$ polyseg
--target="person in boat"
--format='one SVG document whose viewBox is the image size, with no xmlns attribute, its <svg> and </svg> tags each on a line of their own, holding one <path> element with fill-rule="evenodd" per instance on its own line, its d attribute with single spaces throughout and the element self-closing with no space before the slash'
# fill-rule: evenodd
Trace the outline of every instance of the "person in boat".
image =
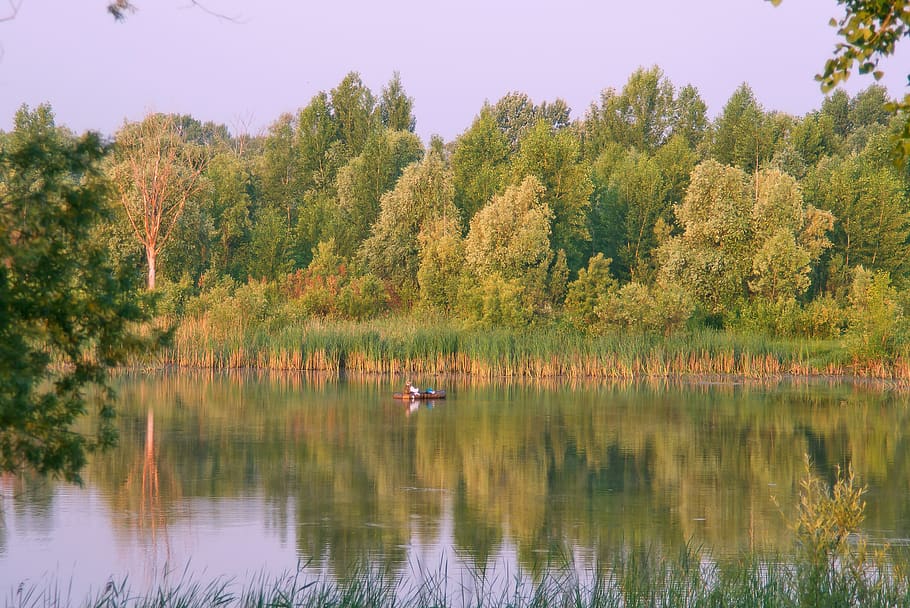
<svg viewBox="0 0 910 608">
<path fill-rule="evenodd" d="M 406 393 L 410 394 L 415 396 L 420 394 L 420 389 L 417 387 L 412 385 L 410 381 L 408 381 L 406 385 Z"/>
</svg>

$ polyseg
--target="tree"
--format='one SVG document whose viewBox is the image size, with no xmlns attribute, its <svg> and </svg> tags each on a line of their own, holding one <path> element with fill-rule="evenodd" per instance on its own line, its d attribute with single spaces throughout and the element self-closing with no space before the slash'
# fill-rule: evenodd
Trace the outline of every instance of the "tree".
<svg viewBox="0 0 910 608">
<path fill-rule="evenodd" d="M 748 181 L 743 170 L 710 160 L 695 167 L 685 199 L 675 207 L 675 214 L 683 231 L 681 235 L 671 238 L 662 245 L 659 252 L 662 277 L 665 282 L 686 286 L 698 301 L 711 313 L 720 314 L 730 310 L 744 294 L 746 278 L 751 270 L 750 246 L 752 238 L 751 223 L 752 199 Z"/>
<path fill-rule="evenodd" d="M 763 110 L 756 100 L 750 87 L 744 83 L 731 96 L 717 120 L 715 126 L 713 148 L 713 158 L 723 165 L 734 165 L 750 173 L 759 168 L 763 162 L 771 157 L 773 150 L 772 139 L 767 118 Z"/>
<path fill-rule="evenodd" d="M 148 289 L 155 289 L 158 256 L 168 240 L 188 200 L 201 188 L 200 179 L 206 163 L 204 151 L 197 146 L 187 143 L 175 125 L 173 117 L 165 114 L 150 114 L 140 123 L 128 123 L 117 133 L 114 163 L 111 169 L 111 175 L 135 236 L 145 251 L 148 275 Z"/>
<path fill-rule="evenodd" d="M 455 217 L 446 216 L 426 223 L 418 236 L 420 264 L 417 273 L 420 302 L 427 308 L 450 314 L 457 302 L 457 297 L 464 261 L 464 246 L 459 223 Z"/>
<path fill-rule="evenodd" d="M 376 109 L 376 100 L 370 89 L 363 84 L 359 74 L 351 71 L 331 93 L 331 103 L 338 126 L 340 139 L 345 148 L 347 158 L 354 157 L 361 153 L 375 127 Z"/>
<path fill-rule="evenodd" d="M 590 238 L 587 228 L 587 218 L 593 186 L 580 157 L 580 145 L 576 135 L 568 130 L 555 130 L 541 119 L 522 139 L 519 152 L 513 163 L 513 183 L 520 183 L 528 176 L 534 176 L 544 188 L 541 199 L 553 213 L 551 237 L 551 247 L 554 252 L 561 250 L 565 252 L 569 268 L 576 271 L 584 264 Z"/>
<path fill-rule="evenodd" d="M 660 67 L 654 66 L 649 69 L 639 68 L 630 76 L 620 95 L 619 112 L 625 126 L 624 145 L 643 151 L 652 152 L 666 141 L 670 131 L 671 123 L 674 117 L 674 91 L 672 83 L 665 77 Z"/>
<path fill-rule="evenodd" d="M 898 282 L 903 280 L 907 269 L 906 262 L 910 232 L 910 215 L 906 196 L 900 179 L 892 167 L 882 167 L 868 161 L 862 156 L 852 156 L 842 159 L 835 158 L 823 159 L 806 177 L 803 190 L 808 201 L 817 207 L 831 212 L 838 219 L 832 234 L 832 287 L 846 287 L 849 283 L 851 269 L 858 265 L 874 270 L 885 270 Z"/>
<path fill-rule="evenodd" d="M 752 271 L 749 287 L 752 292 L 772 302 L 791 300 L 805 293 L 810 284 L 810 263 L 817 261 L 820 256 L 831 244 L 827 237 L 834 224 L 834 216 L 811 206 L 806 206 L 795 179 L 788 175 L 774 169 L 760 171 L 754 178 L 754 201 L 751 214 L 751 227 L 754 241 L 752 247 Z"/>
<path fill-rule="evenodd" d="M 430 154 L 421 161 L 406 168 L 397 182 L 394 189 L 382 196 L 379 216 L 371 231 L 371 236 L 364 242 L 360 253 L 367 266 L 377 277 L 391 282 L 394 289 L 408 302 L 417 297 L 417 276 L 420 265 L 420 235 L 426 226 L 437 220 L 451 218 L 454 222 L 449 225 L 460 237 L 461 231 L 458 219 L 458 212 L 454 204 L 454 191 L 450 174 L 437 154 Z"/>
<path fill-rule="evenodd" d="M 381 196 L 392 189 L 405 167 L 421 158 L 423 151 L 419 138 L 414 133 L 398 131 L 378 131 L 373 134 L 361 153 L 340 170 L 337 177 L 338 203 L 335 213 L 333 230 L 339 252 L 346 257 L 350 257 L 370 234 L 371 227 L 379 216 Z"/>
<path fill-rule="evenodd" d="M 458 137 L 452 157 L 453 182 L 455 190 L 455 204 L 460 210 L 463 218 L 467 224 L 477 211 L 505 187 L 510 153 L 510 145 L 508 139 L 498 127 L 492 108 L 485 106 L 474 120 L 470 128 Z"/>
<path fill-rule="evenodd" d="M 835 46 L 834 55 L 825 62 L 824 70 L 816 76 L 824 92 L 829 92 L 848 79 L 856 65 L 859 74 L 872 73 L 875 80 L 881 79 L 884 74 L 877 66 L 881 58 L 892 55 L 899 40 L 910 36 L 910 0 L 837 0 L 844 8 L 844 16 L 839 20 L 831 19 L 830 24 L 837 28 L 837 33 L 844 40 Z M 901 117 L 902 126 L 898 136 L 894 152 L 896 160 L 902 163 L 910 156 L 910 92 L 899 102 L 888 102 L 882 107 Z M 775 5 L 780 4 L 781 0 L 769 0 Z"/>
<path fill-rule="evenodd" d="M 565 316 L 577 329 L 591 331 L 598 319 L 596 312 L 599 299 L 608 292 L 616 290 L 617 284 L 610 272 L 610 259 L 605 257 L 600 252 L 589 259 L 587 268 L 583 268 L 579 270 L 577 279 L 569 284 L 568 291 L 565 301 Z"/>
<path fill-rule="evenodd" d="M 414 132 L 416 124 L 416 119 L 413 114 L 413 98 L 407 96 L 402 86 L 399 73 L 395 71 L 389 83 L 382 91 L 379 108 L 382 124 L 387 128 L 393 130 Z"/>
<path fill-rule="evenodd" d="M 671 128 L 671 134 L 683 137 L 691 149 L 695 150 L 703 139 L 708 126 L 707 115 L 707 106 L 696 87 L 687 84 L 679 92 L 673 106 L 673 114 Z"/>
<path fill-rule="evenodd" d="M 0 471 L 21 471 L 27 468 L 77 481 L 88 452 L 110 446 L 116 437 L 112 422 L 113 411 L 108 390 L 98 404 L 98 427 L 88 433 L 79 422 L 88 411 L 84 390 L 92 384 L 107 388 L 107 369 L 122 362 L 138 341 L 130 332 L 131 325 L 146 318 L 129 271 L 115 268 L 103 243 L 93 233 L 100 224 L 110 220 L 101 164 L 105 149 L 97 135 L 88 133 L 76 139 L 55 126 L 52 112 L 47 105 L 30 112 L 25 106 L 16 114 L 14 130 L 0 142 Z"/>
<path fill-rule="evenodd" d="M 701 136 L 697 133 L 705 128 L 705 107 L 694 87 L 686 87 L 678 100 L 674 100 L 674 87 L 659 67 L 655 66 L 648 69 L 640 68 L 631 75 L 620 93 L 608 88 L 602 92 L 600 105 L 591 104 L 583 126 L 586 158 L 596 157 L 609 142 L 616 142 L 627 148 L 634 148 L 640 151 L 652 152 L 665 143 L 672 132 L 678 132 L 695 140 Z"/>
<path fill-rule="evenodd" d="M 528 176 L 520 184 L 508 187 L 503 194 L 496 196 L 473 217 L 464 245 L 465 264 L 470 286 L 480 289 L 479 298 L 486 301 L 484 316 L 491 319 L 501 316 L 517 322 L 526 321 L 528 317 L 514 314 L 510 307 L 518 306 L 533 315 L 546 306 L 548 273 L 553 256 L 550 246 L 550 229 L 553 213 L 543 200 L 544 188 L 534 176 Z M 509 313 L 502 310 L 490 315 L 490 304 L 497 308 L 509 307 Z M 505 303 L 502 299 L 508 293 L 511 301 Z"/>
</svg>

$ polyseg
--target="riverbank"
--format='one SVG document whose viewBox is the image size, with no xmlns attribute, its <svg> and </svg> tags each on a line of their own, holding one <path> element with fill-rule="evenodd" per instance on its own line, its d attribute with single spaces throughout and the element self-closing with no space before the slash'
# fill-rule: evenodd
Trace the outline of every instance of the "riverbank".
<svg viewBox="0 0 910 608">
<path fill-rule="evenodd" d="M 910 359 L 903 355 L 889 360 L 857 360 L 839 340 L 776 338 L 720 330 L 702 329 L 666 336 L 650 334 L 612 334 L 594 337 L 563 326 L 546 326 L 523 331 L 503 329 L 467 329 L 445 319 L 419 320 L 397 317 L 358 322 L 314 320 L 296 323 L 266 322 L 224 329 L 203 320 L 187 319 L 176 327 L 172 344 L 161 351 L 132 359 L 133 367 L 318 371 L 355 374 L 399 374 L 429 376 L 455 374 L 483 378 L 510 377 L 597 379 L 677 378 L 688 376 L 735 376 L 758 379 L 784 375 L 871 378 L 910 382 Z"/>
</svg>

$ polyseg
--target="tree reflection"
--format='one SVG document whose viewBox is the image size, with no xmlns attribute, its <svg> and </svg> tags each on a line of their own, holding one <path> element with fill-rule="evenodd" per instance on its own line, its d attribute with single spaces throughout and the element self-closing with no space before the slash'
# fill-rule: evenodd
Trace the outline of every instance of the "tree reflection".
<svg viewBox="0 0 910 608">
<path fill-rule="evenodd" d="M 595 385 L 570 388 L 535 384 L 495 386 L 450 382 L 451 399 L 408 416 L 408 407 L 388 398 L 396 381 L 378 378 L 365 382 L 290 377 L 286 379 L 182 374 L 155 378 L 122 379 L 121 444 L 115 453 L 92 464 L 88 479 L 102 488 L 115 510 L 133 514 L 138 533 L 153 538 L 176 518 L 193 516 L 192 508 L 176 509 L 176 502 L 234 497 L 265 497 L 275 515 L 269 525 L 282 534 L 293 517 L 299 556 L 343 575 L 370 559 L 389 568 L 405 568 L 411 545 L 445 542 L 484 569 L 506 543 L 517 548 L 521 564 L 530 570 L 572 546 L 607 560 L 618 547 L 636 545 L 676 548 L 692 540 L 727 555 L 748 549 L 787 551 L 789 536 L 773 496 L 786 512 L 792 505 L 806 452 L 823 475 L 832 475 L 835 466 L 852 463 L 860 479 L 870 485 L 867 527 L 907 535 L 910 452 L 903 430 L 908 422 L 907 398 L 894 393 L 857 386 L 820 384 L 651 386 Z M 443 539 L 444 517 L 452 517 L 452 539 Z"/>
</svg>

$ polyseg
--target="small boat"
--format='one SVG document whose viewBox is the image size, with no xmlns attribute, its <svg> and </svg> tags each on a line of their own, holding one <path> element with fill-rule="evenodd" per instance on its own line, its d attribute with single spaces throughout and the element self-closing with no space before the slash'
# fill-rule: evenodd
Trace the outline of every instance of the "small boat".
<svg viewBox="0 0 910 608">
<path fill-rule="evenodd" d="M 399 392 L 392 393 L 393 398 L 402 400 L 433 399 L 445 399 L 446 395 L 446 390 L 437 390 L 435 391 L 424 391 L 414 394 Z"/>
</svg>

